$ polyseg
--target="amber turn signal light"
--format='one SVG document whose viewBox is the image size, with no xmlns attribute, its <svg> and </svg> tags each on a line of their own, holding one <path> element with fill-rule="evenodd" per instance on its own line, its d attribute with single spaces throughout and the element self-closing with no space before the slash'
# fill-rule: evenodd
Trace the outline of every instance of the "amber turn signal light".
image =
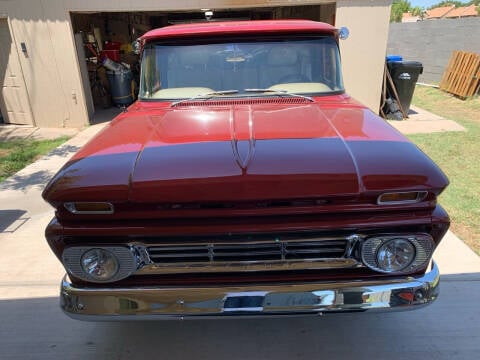
<svg viewBox="0 0 480 360">
<path fill-rule="evenodd" d="M 416 191 L 412 192 L 399 192 L 385 193 L 379 196 L 376 202 L 380 205 L 386 205 L 403 204 L 414 203 L 422 201 L 427 195 L 427 191 Z"/>
<path fill-rule="evenodd" d="M 64 207 L 70 212 L 74 214 L 111 214 L 114 212 L 114 208 L 112 204 L 107 202 L 68 202 L 64 203 Z"/>
</svg>

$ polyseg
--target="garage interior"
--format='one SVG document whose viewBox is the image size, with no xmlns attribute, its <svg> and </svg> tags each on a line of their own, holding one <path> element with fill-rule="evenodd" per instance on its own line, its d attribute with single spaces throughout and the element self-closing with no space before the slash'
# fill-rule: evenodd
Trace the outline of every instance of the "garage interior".
<svg viewBox="0 0 480 360">
<path fill-rule="evenodd" d="M 91 124 L 110 120 L 125 107 L 135 101 L 138 93 L 139 65 L 139 57 L 133 51 L 132 42 L 149 30 L 175 24 L 211 21 L 264 20 L 279 19 L 307 19 L 335 24 L 336 3 L 317 5 L 305 5 L 269 8 L 265 7 L 248 9 L 199 9 L 194 11 L 170 12 L 74 12 L 70 13 L 86 102 Z"/>
</svg>

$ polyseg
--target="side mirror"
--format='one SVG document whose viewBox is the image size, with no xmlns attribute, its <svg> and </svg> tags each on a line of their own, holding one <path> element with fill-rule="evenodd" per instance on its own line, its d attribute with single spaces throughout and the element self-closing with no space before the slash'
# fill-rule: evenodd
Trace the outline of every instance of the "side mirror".
<svg viewBox="0 0 480 360">
<path fill-rule="evenodd" d="M 349 36 L 349 32 L 348 28 L 344 27 L 341 27 L 338 31 L 338 33 L 339 39 L 344 40 L 348 38 Z"/>
</svg>

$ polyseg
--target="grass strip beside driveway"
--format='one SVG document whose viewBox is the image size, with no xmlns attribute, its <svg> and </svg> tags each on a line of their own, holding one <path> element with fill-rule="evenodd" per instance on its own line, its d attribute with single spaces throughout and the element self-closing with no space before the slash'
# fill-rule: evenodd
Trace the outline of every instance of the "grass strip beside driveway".
<svg viewBox="0 0 480 360">
<path fill-rule="evenodd" d="M 440 196 L 439 201 L 445 208 L 451 217 L 452 222 L 451 229 L 469 245 L 480 256 L 480 143 L 480 98 L 475 98 L 464 101 L 454 97 L 437 89 L 417 85 L 414 96 L 413 103 L 417 106 L 448 119 L 456 121 L 466 128 L 467 132 L 450 132 L 408 135 L 410 139 L 414 142 L 440 166 L 449 178 L 450 184 L 444 193 Z"/>
<path fill-rule="evenodd" d="M 70 138 L 66 136 L 51 140 L 39 140 L 25 139 L 0 141 L 0 182 L 19 171 L 29 164 L 33 162 L 43 155 L 48 153 L 69 139 Z"/>
</svg>

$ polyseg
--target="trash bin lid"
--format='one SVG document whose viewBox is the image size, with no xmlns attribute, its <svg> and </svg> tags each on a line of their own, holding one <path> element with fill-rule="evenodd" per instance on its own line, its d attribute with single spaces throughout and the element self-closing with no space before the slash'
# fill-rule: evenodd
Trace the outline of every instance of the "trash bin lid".
<svg viewBox="0 0 480 360">
<path fill-rule="evenodd" d="M 423 72 L 423 65 L 421 62 L 415 61 L 400 61 L 398 62 L 389 62 L 387 63 L 388 69 L 391 75 L 394 76 L 399 73 L 402 72 L 409 72 L 418 74 L 422 74 Z"/>
<path fill-rule="evenodd" d="M 402 56 L 398 55 L 387 55 L 386 57 L 386 61 L 389 62 L 394 62 L 401 61 L 403 60 Z"/>
<path fill-rule="evenodd" d="M 421 62 L 415 61 L 394 61 L 396 62 L 391 62 L 389 65 L 390 68 L 400 68 L 398 67 L 405 68 L 423 68 L 423 64 Z"/>
</svg>

